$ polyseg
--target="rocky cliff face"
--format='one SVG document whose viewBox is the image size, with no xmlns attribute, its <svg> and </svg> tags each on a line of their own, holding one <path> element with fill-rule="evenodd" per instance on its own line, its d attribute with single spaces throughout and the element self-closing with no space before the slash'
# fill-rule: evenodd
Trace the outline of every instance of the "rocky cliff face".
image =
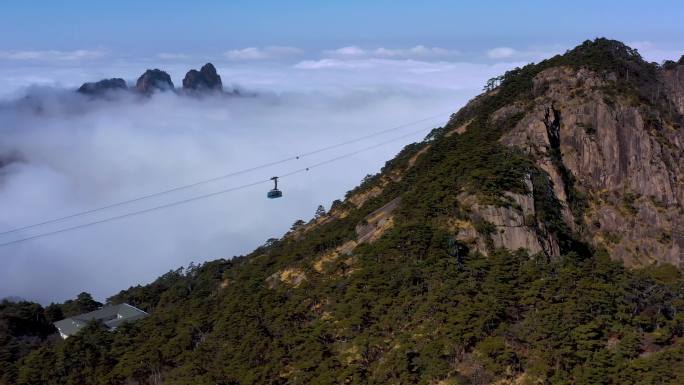
<svg viewBox="0 0 684 385">
<path fill-rule="evenodd" d="M 529 177 L 524 180 L 528 190 L 527 194 L 505 193 L 506 198 L 512 203 L 508 206 L 480 204 L 475 196 L 461 193 L 458 200 L 459 204 L 467 207 L 470 214 L 466 220 L 457 220 L 454 224 L 457 240 L 474 246 L 475 250 L 483 254 L 487 254 L 496 249 L 502 248 L 514 251 L 522 249 L 533 255 L 540 254 L 556 257 L 560 255 L 560 248 L 558 242 L 544 227 L 535 222 L 536 212 L 534 197 L 534 187 Z"/>
<path fill-rule="evenodd" d="M 613 257 L 631 266 L 641 266 L 660 261 L 684 267 L 684 159 L 682 151 L 684 144 L 683 114 L 684 110 L 684 64 L 673 64 L 667 69 L 658 68 L 654 83 L 636 90 L 625 86 L 626 78 L 619 79 L 616 73 L 598 73 L 585 68 L 576 69 L 569 66 L 555 66 L 539 72 L 532 80 L 532 100 L 528 103 L 514 101 L 491 114 L 490 119 L 494 125 L 516 114 L 522 115 L 517 124 L 499 139 L 504 145 L 519 149 L 530 155 L 538 168 L 547 173 L 552 183 L 554 193 L 562 205 L 562 220 L 591 245 L 608 249 Z M 523 211 L 476 207 L 475 211 L 489 222 L 506 230 L 494 238 L 496 245 L 511 249 L 524 247 L 533 252 L 540 250 L 541 238 L 535 242 L 529 233 L 521 233 Z M 644 76 L 635 70 L 631 77 Z M 521 234 L 512 236 L 511 227 Z M 477 108 L 475 99 L 468 108 Z M 461 132 L 468 128 L 460 127 Z"/>
<path fill-rule="evenodd" d="M 105 79 L 95 82 L 89 82 L 85 83 L 80 87 L 78 88 L 77 92 L 88 95 L 101 96 L 107 93 L 119 90 L 125 90 L 128 88 L 126 83 L 124 79 L 118 78 L 112 78 L 110 79 Z"/>
<path fill-rule="evenodd" d="M 194 69 L 188 71 L 183 80 L 183 90 L 200 91 L 222 91 L 222 83 L 221 78 L 218 74 L 215 67 L 211 63 L 207 63 L 198 71 Z"/>
<path fill-rule="evenodd" d="M 664 68 L 662 74 L 663 92 L 669 100 L 671 100 L 674 106 L 680 114 L 684 114 L 684 56 L 681 57 L 677 63 L 672 62 Z"/>
<path fill-rule="evenodd" d="M 150 94 L 156 91 L 168 91 L 174 89 L 174 85 L 168 73 L 158 69 L 148 70 L 139 77 L 136 83 L 136 90 L 141 93 L 146 94 Z"/>
<path fill-rule="evenodd" d="M 199 71 L 194 69 L 187 72 L 183 80 L 183 90 L 194 94 L 199 93 L 210 92 L 223 93 L 223 87 L 221 78 L 213 64 L 207 62 Z M 135 88 L 129 89 L 135 93 L 146 95 L 151 95 L 153 92 L 175 90 L 174 85 L 169 74 L 164 71 L 157 69 L 149 69 L 137 79 Z M 126 81 L 120 78 L 112 78 L 110 79 L 105 79 L 95 82 L 87 82 L 81 85 L 77 90 L 79 93 L 93 97 L 100 98 L 113 95 L 112 93 L 116 91 L 129 90 Z M 237 90 L 229 93 L 237 95 Z"/>
<path fill-rule="evenodd" d="M 587 70 L 574 70 L 566 67 L 554 68 L 543 71 L 534 78 L 534 107 L 501 141 L 507 145 L 520 148 L 532 155 L 540 168 L 544 169 L 551 177 L 556 195 L 563 204 L 563 217 L 568 224 L 594 245 L 608 248 L 613 256 L 629 265 L 646 265 L 655 262 L 665 262 L 684 267 L 684 155 L 684 131 L 681 126 L 682 101 L 680 96 L 684 87 L 684 79 L 677 76 L 677 71 L 684 71 L 684 66 L 678 65 L 676 69 L 660 73 L 663 95 L 672 113 L 637 100 L 632 97 L 610 92 L 615 83 L 612 79 Z M 571 210 L 568 194 L 581 195 L 585 207 Z"/>
</svg>

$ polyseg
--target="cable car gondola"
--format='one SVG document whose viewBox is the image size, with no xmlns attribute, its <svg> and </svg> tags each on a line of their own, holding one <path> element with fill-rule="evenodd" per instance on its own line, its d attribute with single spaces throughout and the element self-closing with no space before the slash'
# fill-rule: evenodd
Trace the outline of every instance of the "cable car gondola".
<svg viewBox="0 0 684 385">
<path fill-rule="evenodd" d="M 274 180 L 275 185 L 273 189 L 269 191 L 268 190 L 267 196 L 269 199 L 273 199 L 282 197 L 282 193 L 283 192 L 278 189 L 278 177 L 276 176 L 271 178 L 271 180 Z"/>
</svg>

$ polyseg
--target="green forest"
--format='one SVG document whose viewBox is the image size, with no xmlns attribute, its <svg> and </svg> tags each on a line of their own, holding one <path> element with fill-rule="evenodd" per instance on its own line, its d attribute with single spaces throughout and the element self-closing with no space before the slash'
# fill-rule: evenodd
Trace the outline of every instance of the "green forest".
<svg viewBox="0 0 684 385">
<path fill-rule="evenodd" d="M 545 69 L 560 65 L 618 75 L 610 92 L 660 108 L 660 101 L 646 98 L 660 65 L 643 61 L 639 54 L 618 42 L 599 38 L 546 61 L 510 71 L 491 83 L 498 86 L 477 98 L 422 141 L 408 146 L 376 175 L 365 178 L 362 184 L 311 222 L 299 225 L 280 239 L 272 239 L 250 254 L 172 270 L 148 285 L 132 287 L 107 299 L 106 303 L 128 303 L 149 312 L 151 316 L 109 332 L 96 322 L 63 341 L 50 323 L 102 306 L 85 292 L 73 300 L 44 307 L 31 302 L 0 302 L 0 384 L 241 384 L 487 384 L 491 383 L 546 384 L 684 384 L 684 275 L 670 264 L 630 270 L 611 258 L 609 251 L 588 246 L 561 221 L 560 204 L 551 191 L 549 178 L 527 154 L 501 145 L 497 140 L 522 117 L 520 113 L 494 125 L 489 115 L 500 108 L 515 102 L 531 109 L 533 76 Z M 561 257 L 491 248 L 487 256 L 474 250 L 472 245 L 459 241 L 444 223 L 449 219 L 464 218 L 470 208 L 460 205 L 455 196 L 464 191 L 491 205 L 510 205 L 503 192 L 525 192 L 524 175 L 532 175 L 536 222 L 560 241 Z M 349 255 L 316 265 L 322 256 L 356 237 L 355 227 L 371 213 L 398 198 L 400 202 L 393 225 L 377 241 L 357 245 Z M 584 211 L 583 197 L 568 180 L 572 212 Z M 382 191 L 357 206 L 348 199 L 382 185 Z M 281 271 L 294 271 L 299 280 L 273 279 Z M 459 136 L 446 133 L 467 122 L 469 129 Z M 480 235 L 493 231 L 489 223 L 476 224 Z"/>
</svg>

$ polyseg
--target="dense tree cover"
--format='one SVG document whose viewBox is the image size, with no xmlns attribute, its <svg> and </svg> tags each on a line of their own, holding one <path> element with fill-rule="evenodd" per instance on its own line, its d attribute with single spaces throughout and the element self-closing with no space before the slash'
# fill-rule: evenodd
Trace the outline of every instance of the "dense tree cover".
<svg viewBox="0 0 684 385">
<path fill-rule="evenodd" d="M 166 300 L 162 300 L 163 295 L 170 296 L 175 296 L 174 292 L 178 290 L 178 287 L 185 284 L 184 280 L 186 269 L 181 268 L 167 272 L 150 284 L 144 286 L 140 285 L 122 291 L 108 299 L 107 302 L 116 304 L 121 303 L 127 303 L 147 312 L 151 312 L 155 310 L 156 306 L 160 304 L 163 306 Z M 192 264 L 187 270 L 190 275 L 197 268 Z"/>
<path fill-rule="evenodd" d="M 408 146 L 382 169 L 381 174 L 366 177 L 360 187 L 349 192 L 348 198 L 383 184 L 383 189 L 358 208 L 347 201 L 334 202 L 329 213 L 317 213 L 324 221 L 313 227 L 298 221 L 288 236 L 271 240 L 246 257 L 215 261 L 170 272 L 149 285 L 130 288 L 108 299 L 110 303 L 128 302 L 151 312 L 151 316 L 108 333 L 94 323 L 70 339 L 46 341 L 18 361 L 0 358 L 12 382 L 26 384 L 482 384 L 504 379 L 518 379 L 522 384 L 684 384 L 684 276 L 674 267 L 662 266 L 632 271 L 611 260 L 605 251 L 592 249 L 578 241 L 559 217 L 560 207 L 547 177 L 528 156 L 500 145 L 497 139 L 521 117 L 513 116 L 494 125 L 489 118 L 494 111 L 513 102 L 530 103 L 532 76 L 552 65 L 583 65 L 595 71 L 618 71 L 628 62 L 644 63 L 634 52 L 624 52 L 619 44 L 599 39 L 547 62 L 509 72 L 501 78 L 497 91 L 488 93 L 452 117 L 447 127 L 434 130 L 423 142 Z M 509 205 L 503 191 L 525 192 L 524 176 L 532 179 L 537 216 L 534 220 L 561 240 L 562 254 L 559 258 L 493 249 L 488 256 L 473 252 L 454 238 L 444 219 L 464 217 L 469 207 L 462 207 L 455 196 L 465 192 L 488 204 Z M 355 228 L 369 214 L 397 197 L 402 198 L 391 228 L 373 243 L 358 245 L 351 253 L 318 265 L 320 258 L 356 236 Z M 463 135 L 446 135 L 450 130 L 467 123 L 470 127 Z M 485 222 L 476 224 L 479 233 L 488 234 L 492 227 Z M 296 284 L 283 278 L 285 270 L 299 277 Z M 408 168 L 413 156 L 430 146 L 429 150 Z"/>
<path fill-rule="evenodd" d="M 53 303 L 46 308 L 46 313 L 49 320 L 56 321 L 68 317 L 93 311 L 102 307 L 102 303 L 95 301 L 92 297 L 92 295 L 86 292 L 78 294 L 77 298 L 72 300 L 68 300 L 61 304 Z"/>
<path fill-rule="evenodd" d="M 17 363 L 30 352 L 47 343 L 53 343 L 60 338 L 53 323 L 66 317 L 99 309 L 103 305 L 99 302 L 95 301 L 89 293 L 82 292 L 74 300 L 68 300 L 63 303 L 52 303 L 44 309 L 40 304 L 22 300 L 11 300 L 5 299 L 0 302 L 0 384 L 14 384 L 18 373 Z"/>
<path fill-rule="evenodd" d="M 531 258 L 524 253 L 498 252 L 488 257 L 472 254 L 457 258 L 450 254 L 449 234 L 428 225 L 406 225 L 395 228 L 375 244 L 361 246 L 355 253 L 357 272 L 345 276 L 336 264 L 327 265 L 328 274 L 311 276 L 302 286 L 296 288 L 283 284 L 271 290 L 263 281 L 284 256 L 274 249 L 233 265 L 223 260 L 206 264 L 178 282 L 164 306 L 158 306 L 152 317 L 110 333 L 93 324 L 79 335 L 41 347 L 22 361 L 17 382 L 23 384 L 52 383 L 123 383 L 126 378 L 145 383 L 211 384 L 316 383 L 431 383 L 446 379 L 455 383 L 485 383 L 496 378 L 514 377 L 522 373 L 548 383 L 594 384 L 599 383 L 680 383 L 684 378 L 682 335 L 684 328 L 684 280 L 677 270 L 668 266 L 631 272 L 601 253 L 587 258 L 570 253 L 559 259 Z"/>
<path fill-rule="evenodd" d="M 16 302 L 7 300 L 3 300 L 0 304 L 0 384 L 13 384 L 17 374 L 17 368 L 14 364 L 32 350 L 40 346 L 47 337 L 56 331 L 45 315 L 44 309 L 39 304 L 23 301 Z"/>
</svg>

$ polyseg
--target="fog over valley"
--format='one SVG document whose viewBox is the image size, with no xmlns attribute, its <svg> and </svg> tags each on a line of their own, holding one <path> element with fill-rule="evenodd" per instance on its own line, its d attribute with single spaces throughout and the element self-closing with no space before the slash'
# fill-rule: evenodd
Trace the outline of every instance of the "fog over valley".
<svg viewBox="0 0 684 385">
<path fill-rule="evenodd" d="M 63 221 L 0 236 L 3 243 L 265 179 L 335 157 L 424 128 L 425 130 L 400 140 L 281 181 L 285 199 L 272 201 L 265 198 L 269 183 L 159 211 L 1 247 L 0 296 L 15 296 L 45 302 L 66 300 L 85 290 L 102 299 L 132 285 L 147 282 L 174 267 L 247 253 L 271 237 L 281 237 L 296 219 L 310 219 L 319 203 L 328 208 L 332 200 L 341 198 L 368 173 L 374 173 L 406 144 L 423 138 L 431 128 L 444 124 L 450 113 L 478 91 L 478 85 L 500 69 L 484 64 L 465 79 L 461 67 L 443 73 L 445 88 L 435 83 L 433 78 L 401 68 L 395 70 L 407 75 L 406 84 L 392 82 L 387 72 L 370 68 L 351 71 L 364 73 L 364 81 L 348 82 L 341 80 L 349 69 L 300 69 L 290 65 L 271 64 L 243 69 L 217 65 L 227 90 L 239 87 L 245 96 L 206 95 L 200 98 L 168 92 L 146 98 L 124 93 L 111 100 L 90 99 L 73 91 L 81 81 L 123 75 L 131 83 L 144 67 L 117 72 L 117 67 L 59 78 L 38 86 L 28 77 L 25 84 L 4 84 L 5 95 L 0 108 L 2 139 L 0 149 L 5 164 L 0 175 L 0 230 L 5 231 L 263 164 L 439 114 L 438 118 L 309 157 L 189 189 Z M 190 65 L 158 65 L 171 73 L 176 86 Z M 71 73 L 64 68 L 39 67 L 46 79 Z"/>
<path fill-rule="evenodd" d="M 105 51 L 3 51 L 0 56 L 0 228 L 2 232 L 282 159 L 439 114 L 436 118 L 329 151 L 189 189 L 26 230 L 0 235 L 0 244 L 11 241 L 132 212 L 280 175 L 424 128 L 425 130 L 391 143 L 281 180 L 284 199 L 272 201 L 265 198 L 269 183 L 162 210 L 0 247 L 0 297 L 15 296 L 45 303 L 69 299 L 86 290 L 101 300 L 128 286 L 148 282 L 170 269 L 198 262 L 248 253 L 270 237 L 280 238 L 297 219 L 309 220 L 320 203 L 327 208 L 368 174 L 376 172 L 406 144 L 422 139 L 431 129 L 445 123 L 450 114 L 480 92 L 487 79 L 533 60 L 564 50 L 559 46 L 521 50 L 499 47 L 475 54 L 454 49 L 422 46 L 395 48 L 347 46 L 310 55 L 290 46 L 235 49 L 214 56 L 166 53 L 135 59 Z M 224 90 L 238 94 L 193 96 L 168 92 L 145 97 L 123 92 L 110 100 L 86 97 L 74 91 L 83 82 L 120 76 L 133 86 L 137 77 L 150 67 L 167 71 L 178 88 L 186 71 L 212 60 L 223 80 Z M 652 56 L 664 54 L 654 48 Z"/>
</svg>

